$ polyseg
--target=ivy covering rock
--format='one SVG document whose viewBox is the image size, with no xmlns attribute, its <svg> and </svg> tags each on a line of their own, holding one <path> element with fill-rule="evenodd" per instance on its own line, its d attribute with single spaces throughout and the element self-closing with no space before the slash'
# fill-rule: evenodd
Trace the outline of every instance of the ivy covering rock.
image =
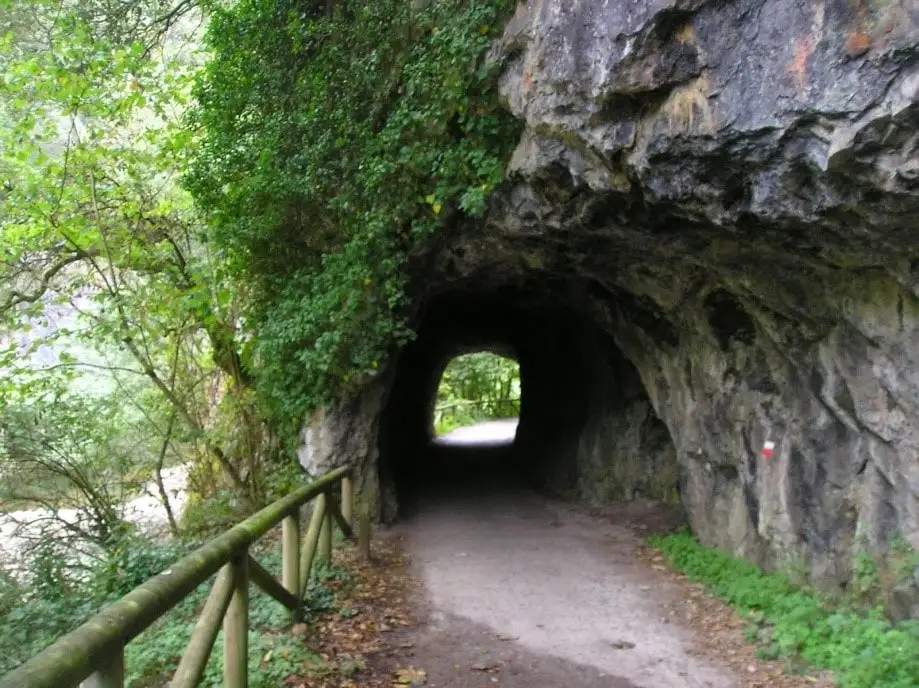
<svg viewBox="0 0 919 688">
<path fill-rule="evenodd" d="M 247 355 L 276 418 L 295 425 L 310 408 L 320 405 L 378 369 L 390 346 L 411 336 L 405 325 L 405 260 L 410 251 L 462 217 L 481 217 L 489 192 L 502 180 L 505 161 L 519 138 L 519 124 L 500 109 L 494 82 L 499 65 L 486 60 L 487 51 L 515 3 L 453 0 L 428 4 L 391 0 L 370 3 L 348 0 L 338 3 L 261 0 L 245 0 L 228 9 L 215 8 L 206 41 L 213 54 L 195 93 L 200 105 L 194 116 L 207 135 L 186 182 L 208 215 L 224 250 L 228 268 L 246 275 L 252 301 L 246 324 L 254 335 Z"/>
</svg>

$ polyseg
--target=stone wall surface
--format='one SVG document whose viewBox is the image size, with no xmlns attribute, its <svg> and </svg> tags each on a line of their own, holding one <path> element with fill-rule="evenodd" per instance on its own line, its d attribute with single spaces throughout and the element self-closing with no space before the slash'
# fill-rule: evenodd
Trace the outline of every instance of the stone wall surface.
<svg viewBox="0 0 919 688">
<path fill-rule="evenodd" d="M 493 196 L 486 221 L 461 223 L 412 259 L 417 304 L 438 292 L 496 294 L 507 284 L 539 303 L 564 304 L 610 338 L 611 356 L 625 356 L 643 390 L 630 404 L 627 392 L 608 393 L 599 382 L 590 392 L 594 411 L 575 434 L 578 492 L 591 499 L 621 498 L 630 485 L 603 493 L 594 487 L 604 474 L 627 475 L 634 467 L 616 465 L 616 456 L 673 456 L 678 465 L 680 494 L 692 526 L 706 544 L 719 546 L 773 568 L 804 565 L 816 581 L 843 586 L 850 579 L 856 550 L 883 553 L 897 537 L 919 547 L 919 2 L 913 0 L 532 0 L 521 4 L 491 56 L 504 62 L 500 88 L 506 107 L 526 125 L 503 186 Z M 768 440 L 777 446 L 771 460 L 760 453 Z"/>
</svg>

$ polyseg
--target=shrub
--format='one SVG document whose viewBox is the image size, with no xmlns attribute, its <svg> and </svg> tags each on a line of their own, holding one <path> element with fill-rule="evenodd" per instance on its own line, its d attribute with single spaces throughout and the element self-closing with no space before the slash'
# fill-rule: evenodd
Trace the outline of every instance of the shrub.
<svg viewBox="0 0 919 688">
<path fill-rule="evenodd" d="M 704 548 L 694 536 L 684 533 L 666 536 L 652 536 L 648 541 L 649 545 L 661 551 L 675 567 L 684 572 L 691 580 L 703 583 L 709 592 L 721 598 L 756 621 L 768 625 L 770 644 L 764 651 L 766 656 L 801 659 L 814 666 L 834 671 L 840 688 L 915 688 L 919 683 L 919 638 L 907 628 L 894 628 L 878 607 L 866 615 L 836 610 L 825 600 L 797 589 L 782 575 L 765 573 L 752 564 L 733 558 L 721 551 Z M 761 637 L 756 633 L 748 635 L 748 639 Z"/>
</svg>

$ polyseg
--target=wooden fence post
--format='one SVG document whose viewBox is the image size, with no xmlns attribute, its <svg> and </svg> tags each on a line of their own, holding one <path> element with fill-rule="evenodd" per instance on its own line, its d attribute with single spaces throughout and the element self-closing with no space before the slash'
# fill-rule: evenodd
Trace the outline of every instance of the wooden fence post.
<svg viewBox="0 0 919 688">
<path fill-rule="evenodd" d="M 99 668 L 85 680 L 80 684 L 80 688 L 123 688 L 125 675 L 124 668 L 124 649 L 122 645 L 109 659 L 105 666 Z"/>
<path fill-rule="evenodd" d="M 247 688 L 248 682 L 247 668 L 248 660 L 248 552 L 244 551 L 235 556 L 231 563 L 234 583 L 234 591 L 224 619 L 224 688 Z"/>
<path fill-rule="evenodd" d="M 368 500 L 362 496 L 358 501 L 357 512 L 358 523 L 357 526 L 357 537 L 360 556 L 366 561 L 370 561 L 371 551 L 370 543 L 371 539 L 371 529 L 370 508 Z"/>
<path fill-rule="evenodd" d="M 333 519 L 330 509 L 325 509 L 319 540 L 317 555 L 317 561 L 324 562 L 328 565 L 331 563 L 333 524 Z M 331 502 L 330 495 L 325 495 L 325 502 Z"/>
<path fill-rule="evenodd" d="M 325 509 L 325 496 L 321 493 L 315 501 L 314 508 L 307 531 L 301 547 L 300 574 L 300 588 L 299 595 L 301 599 L 305 596 L 311 570 L 321 533 L 321 525 L 324 520 Z"/>
<path fill-rule="evenodd" d="M 215 581 L 183 655 L 170 683 L 170 688 L 194 688 L 198 686 L 204 673 L 217 636 L 234 592 L 234 571 L 231 564 L 225 564 Z"/>
<path fill-rule="evenodd" d="M 283 519 L 282 527 L 282 584 L 286 590 L 300 600 L 300 527 L 299 508 Z M 294 613 L 294 618 L 299 620 L 300 614 L 299 604 Z"/>
<path fill-rule="evenodd" d="M 354 509 L 353 478 L 349 475 L 342 478 L 341 487 L 341 513 L 348 525 L 354 526 L 353 517 Z"/>
</svg>

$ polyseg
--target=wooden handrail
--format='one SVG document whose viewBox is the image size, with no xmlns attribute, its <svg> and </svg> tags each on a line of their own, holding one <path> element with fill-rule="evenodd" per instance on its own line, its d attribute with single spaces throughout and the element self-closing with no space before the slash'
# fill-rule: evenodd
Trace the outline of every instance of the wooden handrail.
<svg viewBox="0 0 919 688">
<path fill-rule="evenodd" d="M 351 468 L 341 467 L 283 497 L 181 559 L 167 570 L 145 582 L 22 665 L 0 679 L 0 688 L 71 688 L 84 681 L 83 687 L 122 688 L 124 679 L 123 659 L 124 646 L 222 568 L 226 571 L 217 580 L 204 613 L 187 652 L 174 678 L 173 685 L 192 686 L 199 682 L 216 634 L 216 627 L 223 618 L 225 652 L 234 655 L 224 659 L 226 686 L 244 685 L 246 661 L 247 586 L 250 579 L 266 587 L 297 614 L 314 552 L 321 524 L 326 524 L 324 536 L 330 539 L 333 517 L 349 530 L 351 525 L 341 512 L 352 514 L 352 506 L 326 508 L 327 493 L 341 482 L 343 498 L 352 499 Z M 288 547 L 300 537 L 287 533 L 284 538 L 284 584 L 278 583 L 263 569 L 254 567 L 249 560 L 248 547 L 284 519 L 286 528 L 299 528 L 299 519 L 293 518 L 304 503 L 321 496 L 305 545 L 309 555 L 304 562 Z M 289 592 L 295 581 L 302 594 L 296 596 Z M 306 564 L 306 571 L 300 570 L 299 564 Z"/>
</svg>

